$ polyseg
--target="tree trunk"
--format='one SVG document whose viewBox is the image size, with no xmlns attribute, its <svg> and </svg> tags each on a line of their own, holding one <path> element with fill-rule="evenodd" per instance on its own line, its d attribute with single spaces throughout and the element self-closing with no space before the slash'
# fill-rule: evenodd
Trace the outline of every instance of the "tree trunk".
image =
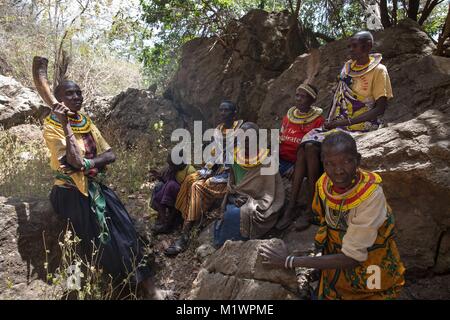
<svg viewBox="0 0 450 320">
<path fill-rule="evenodd" d="M 297 17 L 291 16 L 290 20 L 291 18 L 289 30 L 286 36 L 287 40 L 286 47 L 286 51 L 291 61 L 294 61 L 296 57 L 300 54 L 308 51 L 308 44 L 301 29 L 300 24 Z"/>
<path fill-rule="evenodd" d="M 385 29 L 391 26 L 392 24 L 389 15 L 387 4 L 387 0 L 381 0 L 379 5 L 380 7 L 380 12 L 381 20 L 382 24 Z"/>
<path fill-rule="evenodd" d="M 413 20 L 416 21 L 418 21 L 418 15 L 420 3 L 420 0 L 410 0 L 407 12 L 407 16 Z"/>
<path fill-rule="evenodd" d="M 393 25 L 397 25 L 397 16 L 398 4 L 398 0 L 393 0 L 392 18 L 393 24 Z"/>
</svg>

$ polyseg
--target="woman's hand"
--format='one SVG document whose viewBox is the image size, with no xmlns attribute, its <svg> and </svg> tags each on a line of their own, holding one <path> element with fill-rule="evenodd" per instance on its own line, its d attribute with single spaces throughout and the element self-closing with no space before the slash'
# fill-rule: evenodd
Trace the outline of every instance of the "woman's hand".
<svg viewBox="0 0 450 320">
<path fill-rule="evenodd" d="M 61 123 L 63 124 L 67 124 L 68 120 L 68 113 L 70 113 L 71 112 L 69 108 L 67 108 L 64 104 L 60 103 L 58 103 L 53 106 L 53 112 Z"/>
<path fill-rule="evenodd" d="M 266 244 L 261 245 L 261 246 L 258 251 L 260 256 L 263 258 L 262 264 L 269 265 L 280 267 L 284 267 L 285 265 L 286 259 L 288 255 L 288 250 L 284 242 L 282 242 L 281 246 L 274 247 Z"/>
<path fill-rule="evenodd" d="M 343 127 L 351 125 L 349 122 L 350 121 L 345 119 L 343 120 L 342 120 L 338 119 L 340 120 L 326 121 L 323 126 L 326 130 L 336 129 L 335 128 L 339 127 Z"/>
<path fill-rule="evenodd" d="M 323 126 L 324 128 L 324 129 L 328 130 L 335 129 L 337 126 L 336 121 L 326 121 Z"/>
</svg>

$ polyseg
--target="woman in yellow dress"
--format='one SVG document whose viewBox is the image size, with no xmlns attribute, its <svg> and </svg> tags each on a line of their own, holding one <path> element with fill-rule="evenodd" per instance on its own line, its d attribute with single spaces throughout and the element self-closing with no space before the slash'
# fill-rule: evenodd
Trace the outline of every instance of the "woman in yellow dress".
<svg viewBox="0 0 450 320">
<path fill-rule="evenodd" d="M 151 298 L 160 298 L 160 291 L 156 290 L 150 268 L 146 265 L 136 231 L 127 211 L 117 195 L 102 182 L 102 175 L 107 165 L 115 162 L 115 156 L 112 150 L 90 118 L 80 112 L 83 101 L 82 93 L 78 85 L 71 81 L 64 81 L 55 88 L 55 96 L 59 102 L 53 109 L 52 113 L 45 119 L 44 128 L 44 139 L 50 151 L 50 166 L 55 172 L 56 180 L 51 192 L 50 199 L 55 212 L 62 218 L 68 221 L 76 234 L 81 240 L 82 257 L 91 262 L 93 253 L 97 250 L 95 267 L 101 267 L 105 274 L 109 274 L 113 279 L 113 285 L 123 286 L 122 280 L 129 278 L 132 285 L 136 285 L 143 290 L 145 296 Z M 67 115 L 69 111 L 73 113 L 72 117 Z"/>
</svg>

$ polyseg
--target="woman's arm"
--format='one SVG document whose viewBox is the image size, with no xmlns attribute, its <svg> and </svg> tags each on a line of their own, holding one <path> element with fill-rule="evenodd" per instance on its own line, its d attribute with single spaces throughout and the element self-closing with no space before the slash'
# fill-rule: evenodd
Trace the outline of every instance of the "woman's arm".
<svg viewBox="0 0 450 320">
<path fill-rule="evenodd" d="M 69 123 L 62 124 L 63 126 L 64 132 L 66 139 L 66 155 L 67 163 L 71 166 L 76 169 L 81 169 L 84 164 L 83 159 L 81 156 L 81 153 L 77 143 L 73 132 Z"/>
<path fill-rule="evenodd" d="M 359 265 L 359 262 L 341 253 L 337 254 L 333 254 L 314 257 L 309 257 L 305 256 L 301 257 L 294 257 L 292 261 L 292 267 L 302 267 L 320 269 L 341 269 L 354 268 Z M 263 244 L 259 250 L 260 255 L 263 257 L 263 264 L 266 264 L 281 267 L 285 267 L 286 259 L 288 256 L 288 252 L 286 247 L 283 243 L 283 247 L 273 248 Z"/>
<path fill-rule="evenodd" d="M 378 99 L 375 104 L 374 108 L 368 111 L 363 114 L 352 119 L 351 120 L 351 125 L 348 120 L 334 120 L 330 122 L 325 124 L 325 129 L 333 129 L 337 127 L 341 127 L 345 126 L 352 125 L 368 121 L 376 120 L 379 116 L 383 115 L 386 109 L 387 103 L 387 97 L 383 96 Z"/>
<path fill-rule="evenodd" d="M 348 257 L 341 253 L 337 254 L 325 255 L 322 256 L 314 257 L 302 256 L 304 257 L 295 257 L 292 262 L 293 267 L 302 267 L 320 269 L 341 269 L 354 268 L 358 266 L 359 262 L 349 257 Z"/>
<path fill-rule="evenodd" d="M 81 156 L 81 153 L 79 148 L 67 117 L 67 112 L 71 111 L 67 107 L 62 104 L 58 104 L 54 106 L 53 112 L 57 117 L 61 124 L 64 131 L 64 134 L 66 138 L 66 157 L 67 163 L 71 166 L 76 169 L 81 169 L 84 164 L 83 160 Z"/>
<path fill-rule="evenodd" d="M 115 155 L 111 149 L 110 149 L 105 152 L 90 160 L 93 161 L 92 167 L 98 168 L 102 168 L 109 164 L 114 162 L 116 160 L 116 156 Z"/>
</svg>

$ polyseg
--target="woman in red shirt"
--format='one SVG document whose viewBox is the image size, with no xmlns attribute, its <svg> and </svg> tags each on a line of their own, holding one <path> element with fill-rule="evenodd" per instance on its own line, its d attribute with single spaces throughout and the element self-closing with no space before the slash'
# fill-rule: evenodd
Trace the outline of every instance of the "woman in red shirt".
<svg viewBox="0 0 450 320">
<path fill-rule="evenodd" d="M 306 84 L 301 84 L 296 90 L 295 98 L 296 106 L 289 109 L 282 122 L 279 151 L 280 157 L 280 164 L 279 171 L 282 176 L 290 178 L 294 175 L 292 192 L 288 206 L 282 218 L 277 225 L 278 230 L 286 228 L 295 216 L 295 207 L 304 177 L 308 177 L 309 194 L 308 201 L 308 210 L 310 210 L 315 184 L 321 173 L 320 162 L 320 145 L 313 142 L 309 142 L 301 144 L 302 139 L 307 133 L 313 129 L 322 127 L 325 120 L 322 114 L 322 109 L 311 105 L 316 101 L 317 91 L 313 86 Z M 308 219 L 300 219 L 298 227 L 301 229 L 309 225 Z"/>
</svg>

